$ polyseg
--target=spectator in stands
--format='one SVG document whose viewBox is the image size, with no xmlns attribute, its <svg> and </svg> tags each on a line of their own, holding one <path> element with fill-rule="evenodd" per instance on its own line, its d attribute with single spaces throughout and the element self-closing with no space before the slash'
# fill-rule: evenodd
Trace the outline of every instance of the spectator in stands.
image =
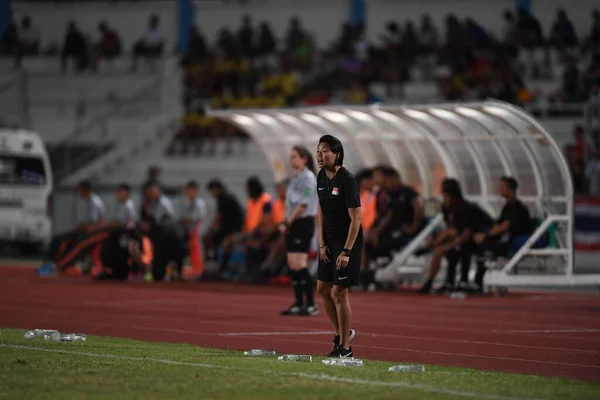
<svg viewBox="0 0 600 400">
<path fill-rule="evenodd" d="M 585 100 L 585 92 L 581 85 L 582 81 L 576 60 L 569 56 L 566 56 L 566 67 L 563 72 L 562 79 L 561 88 L 550 96 L 549 100 L 552 102 L 579 102 Z"/>
<path fill-rule="evenodd" d="M 258 46 L 256 50 L 256 56 L 263 57 L 274 53 L 276 49 L 277 43 L 276 39 L 272 32 L 271 28 L 268 22 L 262 22 L 259 29 Z"/>
<path fill-rule="evenodd" d="M 193 61 L 197 61 L 204 60 L 208 55 L 208 48 L 205 37 L 201 32 L 196 26 L 192 26 L 190 30 L 190 34 L 188 55 Z"/>
<path fill-rule="evenodd" d="M 105 59 L 106 60 L 112 60 L 120 55 L 122 51 L 121 41 L 117 32 L 109 27 L 106 21 L 102 21 L 98 27 L 100 34 L 100 39 L 95 46 L 94 63 L 96 68 L 99 60 Z"/>
<path fill-rule="evenodd" d="M 494 225 L 486 232 L 474 233 L 473 240 L 476 246 L 476 251 L 479 256 L 492 257 L 506 257 L 511 247 L 516 245 L 519 247 L 523 245 L 533 231 L 534 227 L 532 221 L 528 208 L 517 196 L 518 183 L 515 178 L 507 176 L 502 176 L 500 183 L 500 195 L 506 200 L 498 219 Z M 475 281 L 475 290 L 481 290 L 483 286 L 483 277 L 486 269 L 479 263 Z M 461 276 L 461 282 L 466 282 L 468 278 L 468 269 L 465 273 L 464 267 Z M 520 240 L 520 243 L 515 243 L 515 240 Z"/>
<path fill-rule="evenodd" d="M 38 29 L 33 25 L 30 16 L 24 16 L 21 21 L 21 26 L 18 31 L 18 54 L 17 65 L 20 65 L 21 58 L 26 55 L 37 55 L 40 50 L 40 37 Z"/>
<path fill-rule="evenodd" d="M 132 68 L 133 70 L 137 69 L 137 63 L 139 58 L 155 59 L 162 54 L 164 45 L 164 38 L 159 26 L 160 24 L 160 20 L 158 15 L 151 15 L 149 21 L 148 32 L 139 40 L 133 45 L 133 63 Z"/>
<path fill-rule="evenodd" d="M 63 72 L 66 72 L 68 59 L 73 58 L 75 62 L 75 71 L 80 72 L 87 68 L 90 63 L 90 58 L 87 40 L 74 21 L 70 21 L 67 28 L 64 41 L 61 58 L 61 68 Z"/>
<path fill-rule="evenodd" d="M 387 207 L 384 213 L 378 214 L 375 222 L 369 233 L 368 242 L 366 246 L 367 263 L 381 257 L 391 258 L 393 252 L 402 248 L 423 229 L 425 225 L 423 200 L 412 187 L 403 183 L 399 174 L 394 168 L 385 169 L 384 183 L 387 197 Z"/>
<path fill-rule="evenodd" d="M 529 49 L 542 46 L 544 45 L 544 37 L 542 31 L 541 25 L 538 19 L 523 8 L 519 8 L 518 13 L 517 29 L 519 40 L 521 45 Z"/>
<path fill-rule="evenodd" d="M 594 88 L 597 92 L 600 88 L 600 51 L 597 50 L 593 55 L 592 59 L 589 66 L 587 70 L 583 76 L 583 85 L 585 88 L 589 88 L 588 94 L 593 93 Z"/>
<path fill-rule="evenodd" d="M 189 246 L 187 246 L 191 261 L 191 270 L 190 275 L 196 278 L 200 277 L 203 273 L 204 263 L 201 245 L 200 232 L 202 224 L 206 217 L 207 212 L 206 208 L 206 204 L 203 199 L 198 196 L 198 185 L 196 181 L 191 180 L 184 186 L 185 198 L 184 207 L 181 214 L 180 223 L 183 228 L 185 238 Z"/>
<path fill-rule="evenodd" d="M 595 155 L 588 161 L 586 166 L 585 177 L 588 183 L 588 194 L 594 196 L 600 196 L 600 151 L 597 151 Z"/>
<path fill-rule="evenodd" d="M 134 226 L 137 218 L 137 214 L 135 209 L 135 205 L 130 196 L 131 188 L 129 184 L 125 183 L 121 183 L 117 188 L 116 193 L 117 201 L 118 203 L 114 218 L 108 225 L 111 227 L 124 226 L 131 228 Z"/>
<path fill-rule="evenodd" d="M 600 48 L 600 10 L 594 9 L 592 13 L 592 24 L 589 35 L 586 38 L 583 45 L 583 52 L 584 54 L 591 50 L 592 53 L 597 53 Z"/>
<path fill-rule="evenodd" d="M 245 15 L 242 20 L 242 25 L 239 30 L 237 34 L 237 39 L 240 46 L 241 52 L 242 57 L 252 59 L 255 55 L 255 44 L 254 29 L 252 26 L 252 20 L 249 15 Z"/>
<path fill-rule="evenodd" d="M 455 179 L 447 178 L 442 183 L 443 211 L 446 228 L 429 238 L 424 248 L 418 250 L 414 255 L 421 255 L 433 249 L 433 253 L 428 278 L 419 291 L 423 295 L 431 292 L 434 280 L 441 266 L 442 258 L 446 257 L 448 261 L 448 267 L 445 282 L 436 292 L 445 293 L 454 289 L 456 270 L 459 260 L 465 265 L 470 265 L 473 251 L 472 240 L 472 233 L 477 232 L 487 231 L 492 223 L 491 217 L 477 205 L 468 202 L 464 199 L 460 185 Z"/>
<path fill-rule="evenodd" d="M 289 25 L 288 30 L 286 34 L 286 47 L 288 51 L 294 51 L 298 49 L 304 42 L 306 36 L 306 32 L 302 29 L 301 23 L 298 17 L 292 17 L 289 21 Z"/>
<path fill-rule="evenodd" d="M 504 21 L 501 33 L 501 41 L 506 44 L 511 45 L 516 45 L 518 42 L 518 34 L 517 25 L 513 13 L 509 10 L 505 10 L 503 16 Z"/>
<path fill-rule="evenodd" d="M 0 38 L 0 54 L 14 55 L 17 56 L 19 47 L 18 30 L 16 25 L 14 22 L 10 22 Z"/>
<path fill-rule="evenodd" d="M 439 33 L 436 27 L 432 24 L 430 15 L 426 14 L 421 17 L 421 23 L 419 31 L 418 40 L 420 44 L 422 53 L 428 55 L 436 51 L 439 44 Z"/>
<path fill-rule="evenodd" d="M 550 45 L 551 45 L 562 51 L 568 48 L 574 47 L 578 45 L 578 39 L 577 34 L 573 25 L 569 19 L 564 9 L 558 9 L 556 19 L 552 26 L 549 41 Z"/>
<path fill-rule="evenodd" d="M 217 249 L 221 247 L 225 239 L 235 235 L 242 231 L 244 223 L 244 212 L 238 200 L 230 193 L 226 189 L 222 183 L 217 179 L 213 179 L 207 184 L 207 188 L 217 204 L 216 215 L 212 222 L 207 234 L 204 238 L 204 242 L 207 250 L 207 258 L 213 260 L 217 260 Z M 223 266 L 227 265 L 228 259 L 225 261 L 225 253 L 223 256 Z M 231 256 L 227 254 L 227 259 Z"/>
</svg>

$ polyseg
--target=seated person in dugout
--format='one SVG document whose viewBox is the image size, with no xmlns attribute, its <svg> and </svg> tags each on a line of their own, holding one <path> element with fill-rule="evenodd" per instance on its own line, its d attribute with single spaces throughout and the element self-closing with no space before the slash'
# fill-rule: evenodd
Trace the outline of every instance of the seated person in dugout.
<svg viewBox="0 0 600 400">
<path fill-rule="evenodd" d="M 62 272 L 74 264 L 76 260 L 80 259 L 83 255 L 90 254 L 98 249 L 97 245 L 109 235 L 102 227 L 105 214 L 105 209 L 102 201 L 92 190 L 91 184 L 87 181 L 83 181 L 78 186 L 78 192 L 80 197 L 86 204 L 86 213 L 79 222 L 78 226 L 74 229 L 65 233 L 54 236 L 46 252 L 42 266 L 37 271 L 42 275 L 48 274 L 53 275 L 58 272 Z"/>
<path fill-rule="evenodd" d="M 225 272 L 228 268 L 228 262 L 236 245 L 244 244 L 246 251 L 246 263 L 249 271 L 259 267 L 266 257 L 268 251 L 267 246 L 274 226 L 273 217 L 273 201 L 271 195 L 264 191 L 264 187 L 258 177 L 252 176 L 246 181 L 246 187 L 248 198 L 246 209 L 246 218 L 243 232 L 230 235 L 223 242 L 223 251 L 222 272 Z"/>
<path fill-rule="evenodd" d="M 288 182 L 287 181 L 283 181 L 277 184 L 276 190 L 278 198 L 273 203 L 273 208 L 272 212 L 274 225 L 270 235 L 271 245 L 269 246 L 268 255 L 261 268 L 262 272 L 272 275 L 278 275 L 285 266 L 286 262 L 285 235 L 282 235 L 280 231 L 281 226 L 285 221 L 285 205 Z"/>
<path fill-rule="evenodd" d="M 107 279 L 124 280 L 128 279 L 130 273 L 143 273 L 152 275 L 152 270 L 153 254 L 152 245 L 149 238 L 143 233 L 144 221 L 140 221 L 137 227 L 124 225 L 114 228 L 110 231 L 109 235 L 102 243 L 102 248 L 100 254 L 100 258 L 104 268 L 103 274 L 99 275 L 96 279 Z M 145 228 L 150 227 L 147 224 Z"/>
<path fill-rule="evenodd" d="M 467 283 L 469 270 L 474 247 L 472 239 L 474 233 L 487 231 L 494 222 L 491 217 L 477 205 L 466 201 L 463 196 L 460 185 L 457 180 L 449 178 L 442 181 L 443 211 L 446 228 L 429 238 L 424 248 L 417 251 L 414 255 L 421 255 L 429 251 L 433 252 L 428 278 L 419 291 L 422 294 L 429 294 L 432 290 L 433 282 L 441 266 L 442 260 L 445 256 L 448 261 L 448 266 L 446 278 L 444 285 L 436 291 L 442 293 L 454 290 L 455 282 L 456 268 L 459 260 L 462 260 L 461 282 Z M 485 269 L 479 266 L 476 281 L 482 282 Z"/>
<path fill-rule="evenodd" d="M 375 223 L 370 229 L 365 251 L 367 258 L 367 264 L 379 257 L 392 257 L 392 252 L 400 250 L 425 227 L 426 223 L 424 216 L 424 204 L 422 199 L 412 187 L 404 184 L 398 172 L 391 168 L 384 170 L 385 209 L 380 208 Z"/>
<path fill-rule="evenodd" d="M 223 184 L 217 179 L 213 179 L 207 185 L 208 190 L 216 202 L 217 206 L 216 214 L 207 233 L 203 239 L 207 253 L 207 260 L 217 261 L 217 249 L 221 247 L 226 239 L 237 234 L 243 230 L 244 222 L 244 212 L 237 198 L 227 190 Z M 223 271 L 226 269 L 230 254 L 223 254 L 221 269 Z"/>
<path fill-rule="evenodd" d="M 494 225 L 487 231 L 474 234 L 474 242 L 476 246 L 476 252 L 479 257 L 500 257 L 507 256 L 516 237 L 527 237 L 533 232 L 534 228 L 530 214 L 526 205 L 517 198 L 518 181 L 513 177 L 503 176 L 500 181 L 500 195 L 506 200 L 498 219 Z"/>
</svg>

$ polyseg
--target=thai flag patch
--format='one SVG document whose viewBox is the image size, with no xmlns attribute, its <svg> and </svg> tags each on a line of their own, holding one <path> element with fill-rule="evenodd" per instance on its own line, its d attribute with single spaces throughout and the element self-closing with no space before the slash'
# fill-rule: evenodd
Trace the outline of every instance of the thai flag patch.
<svg viewBox="0 0 600 400">
<path fill-rule="evenodd" d="M 338 195 L 339 191 L 340 190 L 336 187 L 335 186 L 332 190 L 332 195 Z"/>
</svg>

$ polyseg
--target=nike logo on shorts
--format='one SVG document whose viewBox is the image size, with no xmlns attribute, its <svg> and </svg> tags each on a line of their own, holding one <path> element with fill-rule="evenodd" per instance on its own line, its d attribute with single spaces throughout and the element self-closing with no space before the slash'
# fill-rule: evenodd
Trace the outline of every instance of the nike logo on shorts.
<svg viewBox="0 0 600 400">
<path fill-rule="evenodd" d="M 338 277 L 338 280 L 343 280 L 348 279 L 347 275 L 346 277 Z"/>
<path fill-rule="evenodd" d="M 321 190 L 325 190 L 325 188 L 318 188 L 319 192 Z"/>
</svg>

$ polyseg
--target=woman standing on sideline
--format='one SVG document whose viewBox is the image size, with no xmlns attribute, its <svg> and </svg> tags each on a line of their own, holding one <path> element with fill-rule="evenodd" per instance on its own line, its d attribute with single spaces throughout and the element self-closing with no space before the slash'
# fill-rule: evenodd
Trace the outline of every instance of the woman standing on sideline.
<svg viewBox="0 0 600 400">
<path fill-rule="evenodd" d="M 332 357 L 353 358 L 353 353 L 350 345 L 355 338 L 356 332 L 350 328 L 352 315 L 349 296 L 349 287 L 359 285 L 359 280 L 363 240 L 361 224 L 362 220 L 359 188 L 356 178 L 343 166 L 344 150 L 341 142 L 330 134 L 320 137 L 317 152 L 317 162 L 320 169 L 317 178 L 317 192 L 319 199 L 318 223 L 319 227 L 319 258 L 317 290 L 324 300 L 325 309 L 335 332 L 333 351 L 328 355 Z"/>
<path fill-rule="evenodd" d="M 294 146 L 290 154 L 290 164 L 296 175 L 288 183 L 285 201 L 285 221 L 280 228 L 282 232 L 286 233 L 285 242 L 287 257 L 295 298 L 295 304 L 280 313 L 284 315 L 318 315 L 318 309 L 314 303 L 313 292 L 313 281 L 308 270 L 308 255 L 315 230 L 315 218 L 318 207 L 318 200 L 316 192 L 316 178 L 314 172 L 314 163 L 312 155 L 304 146 Z"/>
</svg>

